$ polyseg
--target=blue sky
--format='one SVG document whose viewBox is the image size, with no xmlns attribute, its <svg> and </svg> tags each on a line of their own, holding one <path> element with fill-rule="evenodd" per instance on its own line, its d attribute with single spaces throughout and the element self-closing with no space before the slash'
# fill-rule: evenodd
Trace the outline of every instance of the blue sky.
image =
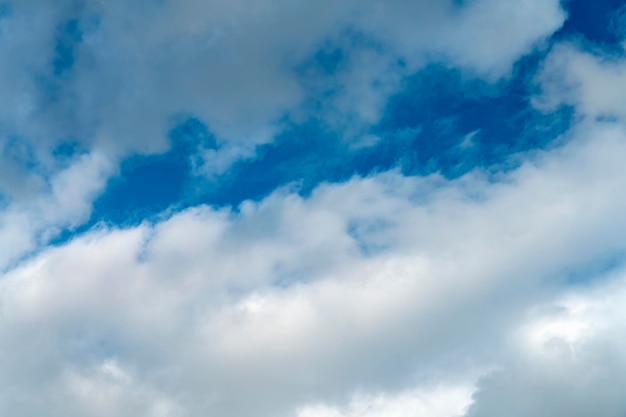
<svg viewBox="0 0 626 417">
<path fill-rule="evenodd" d="M 184 417 L 380 417 L 612 416 L 626 413 L 623 395 L 626 298 L 625 242 L 626 132 L 626 7 L 618 0 L 449 0 L 323 0 L 308 3 L 282 0 L 44 1 L 0 1 L 0 285 L 0 415 Z"/>
<path fill-rule="evenodd" d="M 209 183 L 193 174 L 192 161 L 197 150 L 194 144 L 209 140 L 208 148 L 218 148 L 210 128 L 195 116 L 179 122 L 168 133 L 171 149 L 158 155 L 133 155 L 123 162 L 120 175 L 112 179 L 107 190 L 97 201 L 91 224 L 102 220 L 124 225 L 129 221 L 141 222 L 143 216 L 155 215 L 173 205 L 179 208 L 202 203 L 216 206 L 237 205 L 248 199 L 259 200 L 279 187 L 294 183 L 304 196 L 322 182 L 342 182 L 355 175 L 364 176 L 398 167 L 408 175 L 421 175 L 440 172 L 447 177 L 458 177 L 477 167 L 497 170 L 506 169 L 510 155 L 548 147 L 572 124 L 573 112 L 567 105 L 550 114 L 544 114 L 531 106 L 530 101 L 536 87 L 531 81 L 549 50 L 545 45 L 543 50 L 533 51 L 515 63 L 510 76 L 493 85 L 440 62 L 435 62 L 402 80 L 402 88 L 389 97 L 379 120 L 365 129 L 364 134 L 383 138 L 376 143 L 363 147 L 356 147 L 342 137 L 341 127 L 329 127 L 315 113 L 304 120 L 293 121 L 287 113 L 283 131 L 277 133 L 271 142 L 258 147 L 254 156 L 234 163 L 230 171 Z M 621 40 L 611 25 L 620 2 L 595 2 L 573 1 L 566 4 L 568 17 L 562 28 L 554 33 L 551 40 L 574 39 L 605 48 L 616 47 Z M 331 78 L 347 52 L 331 44 L 314 53 L 304 66 L 319 67 Z M 76 34 L 76 20 L 71 20 L 59 40 L 59 45 L 80 39 Z M 58 62 L 71 66 L 71 47 L 58 47 Z M 463 147 L 463 139 L 473 134 L 472 146 Z M 339 94 L 331 89 L 324 94 Z"/>
</svg>

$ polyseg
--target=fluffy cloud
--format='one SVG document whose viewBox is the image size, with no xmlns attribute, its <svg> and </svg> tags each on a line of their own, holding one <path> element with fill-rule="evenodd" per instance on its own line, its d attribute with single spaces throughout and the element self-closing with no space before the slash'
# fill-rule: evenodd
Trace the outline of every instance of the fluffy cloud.
<svg viewBox="0 0 626 417">
<path fill-rule="evenodd" d="M 489 79 L 504 78 L 516 60 L 562 24 L 563 14 L 558 2 L 516 2 L 513 9 L 497 7 L 497 2 L 483 0 L 459 6 L 442 2 L 356 2 L 349 0 L 311 5 L 280 1 L 259 0 L 251 3 L 189 0 L 174 2 L 66 1 L 50 2 L 32 0 L 4 2 L 0 12 L 0 130 L 0 193 L 3 205 L 0 215 L 3 254 L 0 263 L 3 267 L 35 249 L 61 228 L 78 225 L 90 216 L 91 202 L 105 186 L 107 177 L 117 172 L 116 166 L 127 153 L 164 151 L 167 147 L 166 132 L 183 116 L 193 114 L 206 121 L 224 146 L 219 150 L 203 150 L 206 160 L 202 172 L 222 173 L 238 158 L 253 157 L 255 145 L 272 140 L 284 115 L 302 120 L 314 115 L 348 136 L 361 135 L 378 120 L 388 98 L 400 87 L 403 77 L 416 71 L 434 55 Z M 324 74 L 311 57 L 324 48 L 338 48 L 344 57 L 333 74 Z M 505 25 L 516 28 L 509 41 L 485 46 L 485 40 Z M 63 145 L 73 150 L 61 157 Z M 308 62 L 311 71 L 300 71 Z"/>
<path fill-rule="evenodd" d="M 10 2 L 1 18 L 0 57 L 4 69 L 0 85 L 4 93 L 0 106 L 0 123 L 4 129 L 47 142 L 73 137 L 87 143 L 103 141 L 114 150 L 126 149 L 154 151 L 165 146 L 164 134 L 175 115 L 194 114 L 206 121 L 221 139 L 257 143 L 270 140 L 277 120 L 298 107 L 310 94 L 295 69 L 328 43 L 337 44 L 347 58 L 342 73 L 338 105 L 340 113 L 350 113 L 367 123 L 375 122 L 388 96 L 396 90 L 399 78 L 416 70 L 435 54 L 492 80 L 506 76 L 514 62 L 562 24 L 564 16 L 558 1 L 515 1 L 504 6 L 499 1 L 481 0 L 461 5 L 436 1 L 357 2 L 349 0 L 311 5 L 275 0 L 259 0 L 251 2 L 182 0 L 177 2 L 63 1 L 52 4 L 34 1 Z M 344 41 L 346 31 L 368 41 L 359 47 Z M 400 60 L 405 61 L 409 69 L 391 64 Z M 506 29 L 507 37 L 498 36 Z"/>
<path fill-rule="evenodd" d="M 549 416 L 560 415 L 585 416 L 591 414 L 602 416 L 614 416 L 623 414 L 626 404 L 621 389 L 624 383 L 624 367 L 626 363 L 624 332 L 624 270 L 611 274 L 609 281 L 574 293 L 532 311 L 527 323 L 520 327 L 506 368 L 486 378 L 482 382 L 469 416 L 488 417 L 505 414 L 513 416 Z"/>
<path fill-rule="evenodd" d="M 548 110 L 560 105 L 572 105 L 581 115 L 593 118 L 617 118 L 624 119 L 626 115 L 626 106 L 620 94 L 626 84 L 626 67 L 622 55 L 608 54 L 601 50 L 589 51 L 573 43 L 569 43 L 556 46 L 550 53 L 538 78 L 544 92 L 536 101 L 537 106 Z"/>
<path fill-rule="evenodd" d="M 56 248 L 44 245 L 61 228 L 79 226 L 90 214 L 92 202 L 118 168 L 120 158 L 132 152 L 157 152 L 166 148 L 165 133 L 181 114 L 194 114 L 207 122 L 225 147 L 211 154 L 223 172 L 240 155 L 252 155 L 255 145 L 272 140 L 284 115 L 301 122 L 317 111 L 320 120 L 350 136 L 377 122 L 390 95 L 397 91 L 405 77 L 436 60 L 493 83 L 507 77 L 518 58 L 533 49 L 561 25 L 565 16 L 558 1 L 384 2 L 324 2 L 313 5 L 281 1 L 73 2 L 30 1 L 14 2 L 0 12 L 0 128 L 0 190 L 4 197 L 0 222 L 0 415 L 193 417 L 207 415 L 277 417 L 488 417 L 504 415 L 622 415 L 626 406 L 619 390 L 624 372 L 624 271 L 606 271 L 626 251 L 625 209 L 626 112 L 617 92 L 624 73 L 621 59 L 563 44 L 553 47 L 537 79 L 544 93 L 536 102 L 548 111 L 562 104 L 572 105 L 581 117 L 554 147 L 513 157 L 507 170 L 475 170 L 460 178 L 410 177 L 394 170 L 335 184 L 319 184 L 307 198 L 282 188 L 259 202 L 245 202 L 238 208 L 198 206 L 128 228 L 101 225 Z M 315 56 L 339 50 L 338 59 L 327 67 Z M 65 155 L 56 145 L 70 141 L 79 144 Z"/>
<path fill-rule="evenodd" d="M 0 140 L 0 194 L 3 198 L 3 235 L 14 244 L 6 246 L 3 265 L 28 253 L 54 231 L 88 218 L 92 200 L 105 185 L 107 176 L 115 173 L 119 159 L 133 152 L 160 152 L 167 148 L 166 132 L 180 119 L 192 114 L 207 122 L 222 146 L 219 151 L 208 149 L 200 152 L 206 157 L 204 173 L 223 173 L 236 159 L 254 157 L 255 146 L 272 140 L 286 115 L 301 121 L 313 115 L 349 137 L 361 135 L 378 120 L 389 96 L 399 89 L 403 77 L 416 71 L 434 54 L 490 79 L 504 78 L 516 60 L 562 24 L 563 14 L 557 2 L 515 2 L 522 13 L 514 13 L 483 0 L 458 7 L 444 2 L 325 2 L 312 5 L 274 0 L 258 0 L 253 2 L 184 0 L 175 2 L 61 1 L 53 3 L 31 0 L 3 2 L 0 12 Z M 324 74 L 312 58 L 324 48 L 338 48 L 344 56 L 334 74 Z M 502 28 L 503 22 L 517 30 L 510 41 L 486 47 L 484 39 Z M 80 166 L 87 170 L 85 177 L 69 187 L 69 172 L 76 173 Z M 74 151 L 60 159 L 59 149 L 69 145 Z M 95 167 L 85 166 L 84 155 L 94 159 Z M 7 229 L 23 224 L 25 232 L 11 232 Z M 58 215 L 68 204 L 73 205 L 68 213 Z M 475 22 L 478 16 L 488 16 L 486 22 Z M 99 162 L 105 159 L 109 165 L 105 170 Z M 97 177 L 98 184 L 86 182 Z M 300 71 L 309 64 L 311 71 Z"/>
<path fill-rule="evenodd" d="M 626 230 L 618 220 L 626 205 L 619 191 L 626 186 L 622 162 L 626 154 L 626 134 L 620 124 L 580 125 L 566 146 L 528 158 L 516 171 L 492 176 L 477 171 L 452 182 L 436 176 L 422 178 L 408 177 L 392 172 L 337 185 L 322 185 L 307 199 L 280 190 L 260 203 L 245 203 L 238 212 L 199 207 L 172 216 L 155 224 L 120 230 L 104 228 L 45 252 L 4 275 L 2 282 L 2 384 L 13 387 L 2 396 L 3 413 L 19 416 L 43 413 L 50 415 L 203 415 L 210 413 L 232 416 L 346 415 L 365 416 L 409 410 L 417 415 L 437 409 L 450 398 L 456 398 L 439 415 L 459 415 L 467 404 L 478 374 L 499 363 L 510 364 L 507 347 L 515 329 L 522 328 L 529 308 L 548 302 L 568 287 L 566 277 L 624 249 Z M 550 324 L 550 314 L 546 326 L 530 329 L 522 341 L 541 351 L 516 384 L 536 389 L 536 382 L 558 373 L 542 374 L 541 349 L 569 352 L 557 338 L 575 342 L 587 324 Z M 484 382 L 471 412 L 489 416 L 491 384 Z M 430 380 L 465 379 L 460 392 L 456 381 L 439 388 L 429 384 Z M 509 386 L 497 383 L 493 396 Z M 357 387 L 365 397 L 351 400 Z M 613 332 L 600 333 L 611 342 Z"/>
<path fill-rule="evenodd" d="M 538 303 L 527 311 L 526 317 L 509 330 L 509 338 L 502 348 L 501 370 L 489 373 L 478 382 L 473 404 L 467 413 L 468 417 L 487 417 L 504 415 L 519 416 L 589 415 L 614 416 L 623 414 L 626 407 L 621 390 L 625 362 L 623 330 L 623 300 L 625 289 L 622 245 L 612 245 L 604 260 L 598 257 L 586 268 L 576 271 L 572 282 L 563 290 L 563 294 L 548 302 Z M 547 111 L 563 105 L 572 106 L 582 123 L 595 128 L 613 123 L 621 124 L 626 116 L 618 91 L 624 79 L 624 61 L 618 56 L 598 49 L 590 50 L 575 43 L 569 42 L 554 46 L 537 78 L 542 88 L 542 95 L 536 98 L 536 105 Z M 613 177 L 623 175 L 616 171 L 606 174 L 599 187 L 608 185 Z M 590 138 L 589 146 L 602 147 L 591 131 L 587 131 L 584 136 Z M 586 196 L 597 208 L 602 198 L 593 192 Z M 618 213 L 606 216 L 607 225 L 620 223 Z M 577 163 L 578 174 L 588 175 L 589 171 Z M 620 191 L 617 187 L 611 194 L 619 199 Z M 604 163 L 611 158 L 606 156 L 598 159 Z"/>
<path fill-rule="evenodd" d="M 12 165 L 10 159 L 7 165 L 15 170 L 6 177 L 6 185 L 0 188 L 5 197 L 5 205 L 0 212 L 0 269 L 4 269 L 48 242 L 64 228 L 74 228 L 85 222 L 89 218 L 92 209 L 91 205 L 96 196 L 105 188 L 107 180 L 116 170 L 113 161 L 104 154 L 95 151 L 77 157 L 64 167 L 51 174 L 42 169 L 43 173 Z"/>
<path fill-rule="evenodd" d="M 371 397 L 360 397 L 353 400 L 347 410 L 340 410 L 323 406 L 313 406 L 302 409 L 299 413 L 298 417 L 384 417 L 419 416 L 446 417 L 462 416 L 471 402 L 472 388 L 465 386 L 452 386 L 444 388 L 434 389 L 430 391 L 414 390 L 405 392 L 396 396 L 390 397 L 383 395 Z"/>
</svg>

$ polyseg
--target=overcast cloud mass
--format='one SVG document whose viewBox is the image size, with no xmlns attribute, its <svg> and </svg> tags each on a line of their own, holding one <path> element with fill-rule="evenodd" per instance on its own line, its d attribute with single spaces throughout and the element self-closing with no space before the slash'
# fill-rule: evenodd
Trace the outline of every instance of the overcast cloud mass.
<svg viewBox="0 0 626 417">
<path fill-rule="evenodd" d="M 0 0 L 0 415 L 14 417 L 620 417 L 626 415 L 626 42 L 626 10 L 619 1 L 555 0 L 201 0 Z"/>
</svg>

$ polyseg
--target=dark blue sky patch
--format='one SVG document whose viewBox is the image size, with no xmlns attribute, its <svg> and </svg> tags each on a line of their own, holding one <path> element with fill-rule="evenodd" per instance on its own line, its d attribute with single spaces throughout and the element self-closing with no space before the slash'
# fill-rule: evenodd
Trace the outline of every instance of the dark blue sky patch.
<svg viewBox="0 0 626 417">
<path fill-rule="evenodd" d="M 300 125 L 295 125 L 283 133 L 272 143 L 259 147 L 255 160 L 247 160 L 236 163 L 226 175 L 207 187 L 202 202 L 217 206 L 230 205 L 236 206 L 246 199 L 259 200 L 273 192 L 277 188 L 294 183 L 299 194 L 306 197 L 322 182 L 343 182 L 356 175 L 364 176 L 378 172 L 386 171 L 404 163 L 411 151 L 410 147 L 415 133 L 394 132 L 392 137 L 383 139 L 375 146 L 354 150 L 344 141 L 339 133 L 328 130 L 323 122 L 312 120 Z"/>
<path fill-rule="evenodd" d="M 326 124 L 323 117 L 286 121 L 287 128 L 271 143 L 258 147 L 256 158 L 236 162 L 228 172 L 213 180 L 193 177 L 192 162 L 199 163 L 198 149 L 219 149 L 219 144 L 205 124 L 193 117 L 180 120 L 170 133 L 172 147 L 166 154 L 147 156 L 135 156 L 123 162 L 120 176 L 112 180 L 105 194 L 96 201 L 90 226 L 102 221 L 127 225 L 139 222 L 173 206 L 181 208 L 202 203 L 218 207 L 237 206 L 244 200 L 260 200 L 282 186 L 294 184 L 301 195 L 306 196 L 321 182 L 343 182 L 356 175 L 364 176 L 397 168 L 407 175 L 424 175 L 437 172 L 448 178 L 456 178 L 474 169 L 505 170 L 516 167 L 511 156 L 555 145 L 556 139 L 570 127 L 574 116 L 571 108 L 565 107 L 546 115 L 533 109 L 530 100 L 536 88 L 532 80 L 547 51 L 539 50 L 521 59 L 515 66 L 513 77 L 494 86 L 478 79 L 469 79 L 464 72 L 433 64 L 405 80 L 402 90 L 388 101 L 382 120 L 367 133 L 380 138 L 375 145 L 355 148 L 342 139 L 342 134 Z M 377 48 L 366 38 L 361 39 L 358 33 L 346 32 L 341 42 L 336 40 L 326 45 L 297 70 L 303 79 L 311 78 L 313 84 L 307 85 L 313 101 L 321 102 L 335 93 L 332 77 L 341 72 L 350 56 L 345 47 Z M 598 43 L 614 43 L 618 38 L 608 29 L 622 3 L 617 1 L 595 2 L 572 0 L 565 5 L 571 12 L 565 27 L 552 38 L 553 42 L 577 34 Z M 80 32 L 75 23 L 68 22 L 65 29 L 66 44 L 59 50 L 70 55 L 72 43 L 80 41 Z M 71 59 L 60 60 L 68 65 Z"/>
<path fill-rule="evenodd" d="M 55 52 L 53 60 L 53 64 L 54 74 L 58 77 L 71 70 L 74 65 L 75 59 L 75 55 L 78 44 L 82 41 L 82 31 L 80 25 L 80 21 L 77 19 L 70 19 L 62 25 L 58 31 L 55 48 Z"/>
<path fill-rule="evenodd" d="M 68 139 L 69 140 L 62 141 L 52 148 L 51 153 L 53 157 L 54 164 L 56 169 L 64 169 L 70 166 L 73 161 L 79 156 L 88 153 L 88 150 L 79 141 Z"/>
<path fill-rule="evenodd" d="M 448 178 L 455 178 L 473 169 L 505 164 L 512 154 L 547 147 L 569 127 L 573 113 L 568 107 L 547 115 L 534 110 L 530 104 L 530 79 L 541 61 L 538 56 L 530 56 L 518 64 L 512 81 L 493 87 L 482 81 L 465 79 L 462 73 L 435 64 L 408 79 L 402 92 L 391 99 L 382 122 L 370 132 L 382 138 L 375 146 L 353 149 L 342 140 L 340 132 L 333 132 L 320 120 L 310 120 L 305 123 L 293 125 L 270 144 L 261 147 L 255 160 L 239 161 L 204 198 L 207 203 L 220 205 L 236 205 L 246 199 L 261 199 L 278 187 L 291 183 L 297 183 L 301 194 L 305 196 L 321 182 L 342 182 L 356 175 L 364 176 L 398 167 L 407 175 L 423 175 L 438 171 Z"/>
<path fill-rule="evenodd" d="M 517 65 L 516 75 L 511 81 L 495 87 L 478 80 L 466 80 L 461 72 L 436 65 L 432 65 L 409 79 L 403 92 L 392 99 L 387 108 L 386 116 L 375 132 L 385 137 L 386 132 L 397 130 L 414 130 L 419 132 L 407 147 L 406 139 L 402 145 L 409 153 L 401 166 L 407 175 L 426 174 L 438 171 L 450 178 L 457 177 L 477 167 L 483 168 L 504 163 L 511 154 L 546 147 L 571 125 L 572 110 L 564 108 L 548 116 L 533 109 L 530 103 L 529 75 L 534 74 L 539 60 L 530 56 Z"/>
<path fill-rule="evenodd" d="M 180 152 L 194 152 L 196 147 L 200 147 L 206 149 L 217 149 L 218 145 L 215 137 L 209 130 L 206 124 L 199 119 L 192 117 L 178 117 L 178 122 L 168 135 L 174 149 Z"/>
<path fill-rule="evenodd" d="M 118 224 L 136 224 L 165 210 L 172 205 L 177 204 L 185 205 L 188 198 L 187 189 L 191 181 L 191 157 L 197 153 L 198 147 L 215 148 L 216 144 L 214 137 L 199 119 L 189 118 L 172 129 L 169 136 L 171 144 L 170 150 L 164 154 L 143 156 L 135 155 L 122 162 L 120 175 L 111 180 L 106 192 L 94 204 L 93 221 L 97 219 Z"/>
<path fill-rule="evenodd" d="M 302 190 L 308 190 L 321 181 L 339 177 L 341 168 L 338 163 L 343 153 L 341 141 L 331 132 L 325 130 L 320 123 L 310 121 L 301 125 L 295 126 L 279 135 L 274 142 L 260 147 L 254 160 L 247 160 L 236 163 L 227 174 L 219 178 L 202 198 L 208 203 L 216 205 L 237 205 L 247 199 L 257 200 L 266 196 L 279 187 L 294 182 L 299 183 Z"/>
<path fill-rule="evenodd" d="M 562 28 L 552 37 L 557 40 L 574 36 L 583 38 L 593 43 L 606 47 L 617 46 L 617 44 L 623 40 L 623 34 L 616 27 L 616 14 L 625 4 L 623 0 L 567 0 L 562 3 L 568 12 L 568 18 Z"/>
<path fill-rule="evenodd" d="M 64 77 L 71 71 L 76 61 L 79 49 L 86 35 L 96 32 L 100 27 L 100 16 L 94 13 L 86 12 L 85 0 L 75 0 L 65 11 L 67 18 L 57 28 L 52 62 L 53 71 L 56 77 Z"/>
<path fill-rule="evenodd" d="M 102 216 L 116 224 L 136 223 L 135 219 L 140 220 L 162 211 L 182 198 L 184 186 L 187 179 L 189 168 L 184 154 L 169 154 L 143 157 L 135 156 L 125 161 L 121 167 L 121 175 L 110 182 L 107 192 L 94 203 L 95 216 Z"/>
<path fill-rule="evenodd" d="M 64 141 L 55 146 L 52 151 L 52 155 L 56 158 L 66 159 L 70 159 L 81 153 L 82 148 L 81 144 L 77 141 L 67 140 L 69 141 Z"/>
<path fill-rule="evenodd" d="M 342 64 L 345 63 L 346 57 L 346 52 L 339 46 L 330 43 L 315 53 L 311 60 L 307 60 L 299 67 L 295 70 L 306 80 L 311 74 L 311 73 L 329 76 L 335 75 L 340 69 Z"/>
<path fill-rule="evenodd" d="M 120 226 L 133 226 L 145 221 L 149 221 L 171 207 L 184 208 L 196 204 L 201 196 L 196 195 L 195 189 L 198 181 L 192 174 L 192 158 L 197 155 L 198 148 L 214 149 L 218 146 L 214 136 L 203 122 L 193 117 L 183 118 L 179 117 L 179 121 L 171 130 L 168 136 L 171 144 L 169 151 L 162 154 L 152 155 L 134 155 L 121 162 L 120 174 L 110 180 L 104 193 L 94 202 L 92 214 L 88 222 L 75 228 L 62 230 L 49 244 L 60 245 L 89 230 L 99 223 Z M 81 152 L 81 147 L 68 140 L 53 151 L 65 158 L 69 158 Z"/>
<path fill-rule="evenodd" d="M 300 194 L 306 196 L 321 182 L 343 182 L 356 175 L 365 176 L 399 167 L 405 175 L 423 175 L 438 171 L 448 178 L 455 178 L 477 167 L 485 168 L 506 162 L 510 154 L 545 147 L 569 126 L 571 114 L 566 111 L 556 114 L 544 115 L 530 108 L 526 78 L 535 66 L 529 69 L 520 64 L 519 75 L 508 84 L 494 88 L 480 81 L 464 79 L 460 72 L 434 65 L 408 79 L 404 91 L 392 98 L 382 122 L 370 132 L 382 138 L 373 146 L 354 149 L 320 120 L 312 119 L 300 124 L 293 124 L 270 143 L 259 147 L 256 159 L 239 161 L 225 174 L 212 181 L 193 177 L 190 162 L 197 154 L 198 149 L 218 149 L 218 144 L 206 125 L 191 117 L 173 128 L 170 135 L 172 146 L 169 152 L 160 155 L 131 157 L 122 164 L 121 175 L 111 181 L 106 193 L 95 202 L 91 224 L 101 221 L 126 225 L 138 223 L 171 207 L 183 208 L 202 203 L 218 207 L 237 206 L 244 200 L 260 200 L 282 186 L 295 183 Z"/>
</svg>

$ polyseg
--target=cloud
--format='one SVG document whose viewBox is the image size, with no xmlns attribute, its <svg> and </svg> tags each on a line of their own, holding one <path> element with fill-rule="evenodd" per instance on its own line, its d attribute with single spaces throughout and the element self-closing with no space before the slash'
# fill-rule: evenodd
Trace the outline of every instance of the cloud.
<svg viewBox="0 0 626 417">
<path fill-rule="evenodd" d="M 462 6 L 453 7 L 451 2 L 424 1 L 411 3 L 400 0 L 377 6 L 376 13 L 367 17 L 368 21 L 392 45 L 396 46 L 403 56 L 409 57 L 414 62 L 420 62 L 422 51 L 445 55 L 456 65 L 468 68 L 489 79 L 496 80 L 509 72 L 513 63 L 521 56 L 531 51 L 533 46 L 550 35 L 562 25 L 565 15 L 559 4 L 554 2 L 526 1 L 514 1 L 505 4 L 495 1 L 464 2 Z"/>
<path fill-rule="evenodd" d="M 537 106 L 548 110 L 560 105 L 571 105 L 583 116 L 594 118 L 618 118 L 623 119 L 626 115 L 626 107 L 619 93 L 626 80 L 626 67 L 622 57 L 615 54 L 605 53 L 601 50 L 588 50 L 574 43 L 558 44 L 550 53 L 538 78 L 544 93 L 536 99 Z"/>
<path fill-rule="evenodd" d="M 345 1 L 310 4 L 262 0 L 251 3 L 186 0 L 175 2 L 58 2 L 52 5 L 36 0 L 10 3 L 9 13 L 3 15 L 0 54 L 6 70 L 0 84 L 5 92 L 0 108 L 0 124 L 7 130 L 47 143 L 71 136 L 86 143 L 104 143 L 112 152 L 126 149 L 153 152 L 166 146 L 164 138 L 173 116 L 192 113 L 208 123 L 222 141 L 262 143 L 270 140 L 280 118 L 297 108 L 309 94 L 294 69 L 329 42 L 338 44 L 349 58 L 340 78 L 346 94 L 340 92 L 337 104 L 341 112 L 353 113 L 366 124 L 375 122 L 388 96 L 397 90 L 398 80 L 420 68 L 434 53 L 493 81 L 506 76 L 515 61 L 561 25 L 565 17 L 557 1 L 516 1 L 504 7 L 498 2 L 482 0 L 455 7 L 452 3 L 423 0 L 419 2 L 395 1 L 387 3 Z M 362 48 L 340 41 L 347 28 L 374 42 Z M 409 70 L 390 64 L 401 59 L 409 65 Z M 506 28 L 508 37 L 496 36 Z"/>
<path fill-rule="evenodd" d="M 566 415 L 577 416 L 589 415 L 610 416 L 623 414 L 626 404 L 620 389 L 623 384 L 624 367 L 625 361 L 623 332 L 624 272 L 621 268 L 618 273 L 610 274 L 610 280 L 582 290 L 576 290 L 564 297 L 535 310 L 524 326 L 520 330 L 507 365 L 503 370 L 484 379 L 475 398 L 475 403 L 468 415 L 479 417 L 497 416 L 506 413 L 513 416 L 535 415 L 540 416 Z"/>
<path fill-rule="evenodd" d="M 624 249 L 625 229 L 620 221 L 626 202 L 621 196 L 626 139 L 623 126 L 613 123 L 595 123 L 578 126 L 567 145 L 528 157 L 517 170 L 492 176 L 478 170 L 454 181 L 437 177 L 406 177 L 394 171 L 341 184 L 320 185 L 308 199 L 281 189 L 259 203 L 247 202 L 237 211 L 199 206 L 157 222 L 126 229 L 101 228 L 57 248 L 51 248 L 3 275 L 0 367 L 3 385 L 13 386 L 0 400 L 5 414 L 94 415 L 170 415 L 287 416 L 313 412 L 355 416 L 403 409 L 428 410 L 450 396 L 459 405 L 441 415 L 455 415 L 466 403 L 449 384 L 427 405 L 418 397 L 439 392 L 429 381 L 428 373 L 442 380 L 465 379 L 506 359 L 509 332 L 524 322 L 528 309 L 550 301 L 568 288 L 566 277 Z M 539 337 L 562 337 L 558 326 L 548 327 Z M 475 410 L 482 410 L 485 391 L 482 385 Z M 350 406 L 357 389 L 366 396 Z M 375 245 L 379 250 L 363 253 L 362 245 Z M 157 413 L 154 397 L 166 404 Z M 473 392 L 473 382 L 467 382 L 463 392 Z M 349 231 L 360 224 L 358 237 Z M 379 392 L 386 393 L 383 401 L 375 400 Z"/>
<path fill-rule="evenodd" d="M 285 121 L 302 124 L 313 117 L 359 147 L 377 140 L 365 135 L 379 120 L 390 97 L 401 89 L 406 78 L 435 61 L 495 84 L 507 80 L 519 58 L 539 47 L 566 19 L 559 1 L 420 1 L 292 3 L 280 0 L 146 2 L 30 2 L 11 2 L 0 14 L 0 110 L 0 269 L 0 414 L 14 416 L 121 416 L 334 417 L 620 415 L 626 408 L 622 395 L 624 272 L 613 264 L 626 252 L 625 198 L 626 114 L 618 93 L 623 71 L 621 58 L 563 43 L 553 46 L 536 79 L 543 91 L 534 103 L 548 113 L 562 105 L 573 106 L 579 118 L 550 148 L 513 156 L 506 168 L 475 169 L 458 178 L 408 176 L 397 170 L 318 185 L 305 197 L 287 186 L 258 201 L 246 201 L 238 207 L 195 206 L 182 211 L 169 211 L 130 228 L 101 224 L 57 246 L 47 244 L 61 229 L 78 227 L 90 217 L 93 203 L 128 154 L 163 152 L 168 146 L 167 133 L 178 120 L 192 114 L 208 124 L 218 141 L 214 149 L 198 149 L 221 175 L 240 157 L 253 157 L 256 145 L 273 140 Z M 459 147 L 470 148 L 479 126 Z"/>
<path fill-rule="evenodd" d="M 18 184 L 9 184 L 6 190 L 6 205 L 0 213 L 0 268 L 5 269 L 48 242 L 63 228 L 74 228 L 85 222 L 91 214 L 91 202 L 105 188 L 107 180 L 115 171 L 113 161 L 101 153 L 93 152 L 78 156 L 68 165 L 52 175 L 35 171 L 25 170 L 26 180 L 16 180 Z M 11 174 L 9 178 L 19 178 Z"/>
<path fill-rule="evenodd" d="M 441 388 L 426 392 L 418 390 L 408 391 L 393 397 L 382 395 L 375 397 L 360 397 L 353 400 L 347 410 L 340 410 L 323 406 L 313 406 L 304 408 L 298 413 L 298 417 L 391 417 L 412 416 L 419 417 L 423 416 L 442 417 L 462 416 L 471 401 L 472 388 L 464 386 L 455 386 L 451 387 Z"/>
<path fill-rule="evenodd" d="M 199 159 L 207 159 L 198 174 L 223 174 L 237 159 L 254 157 L 256 145 L 272 141 L 287 120 L 297 123 L 318 119 L 361 147 L 375 142 L 367 132 L 381 117 L 389 97 L 401 88 L 403 79 L 434 59 L 443 60 L 491 81 L 507 77 L 514 62 L 562 24 L 564 16 L 558 2 L 516 2 L 510 11 L 488 0 L 481 0 L 460 6 L 434 1 L 375 3 L 348 0 L 311 5 L 274 0 L 257 0 L 253 2 L 184 0 L 175 2 L 69 1 L 49 2 L 33 0 L 4 2 L 0 16 L 0 136 L 4 152 L 1 156 L 0 181 L 5 223 L 28 224 L 23 234 L 5 233 L 16 245 L 5 258 L 14 260 L 32 251 L 38 238 L 89 217 L 92 201 L 104 188 L 106 177 L 118 171 L 116 166 L 129 154 L 163 152 L 169 147 L 167 133 L 188 115 L 200 118 L 216 134 L 219 149 L 198 149 Z M 49 197 L 59 190 L 55 182 L 69 181 L 66 167 L 84 165 L 83 154 L 111 164 L 107 169 L 98 169 L 98 185 L 81 184 L 90 189 Z M 344 58 L 335 72 L 325 74 L 318 68 L 303 74 L 298 70 L 326 48 L 338 48 Z M 509 42 L 484 44 L 505 22 L 516 29 Z M 23 207 L 42 197 L 69 201 L 46 202 L 46 214 L 25 215 Z M 67 204 L 82 208 L 53 221 L 51 213 Z M 67 156 L 59 149 L 73 149 Z M 29 213 L 42 210 L 28 208 Z"/>
</svg>

